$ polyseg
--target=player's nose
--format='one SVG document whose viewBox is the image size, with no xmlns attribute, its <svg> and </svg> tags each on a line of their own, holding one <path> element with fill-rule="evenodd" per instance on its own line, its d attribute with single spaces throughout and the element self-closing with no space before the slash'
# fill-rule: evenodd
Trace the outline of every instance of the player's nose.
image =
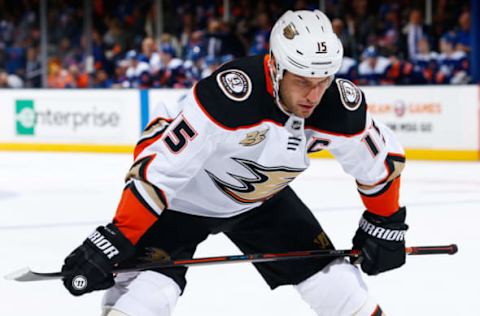
<svg viewBox="0 0 480 316">
<path fill-rule="evenodd" d="M 309 89 L 307 96 L 306 94 L 306 98 L 309 102 L 314 103 L 318 103 L 318 102 L 323 94 L 324 90 L 323 87 L 318 86 L 312 87 L 314 88 Z"/>
</svg>

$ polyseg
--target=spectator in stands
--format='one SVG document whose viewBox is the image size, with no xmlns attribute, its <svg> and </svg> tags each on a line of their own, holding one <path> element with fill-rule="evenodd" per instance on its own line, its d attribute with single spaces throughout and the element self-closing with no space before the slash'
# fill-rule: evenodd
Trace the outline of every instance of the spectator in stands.
<svg viewBox="0 0 480 316">
<path fill-rule="evenodd" d="M 337 77 L 346 79 L 351 81 L 355 83 L 358 83 L 358 65 L 356 60 L 350 57 L 346 56 L 344 56 L 342 62 L 341 68 L 339 70 L 336 74 Z"/>
<path fill-rule="evenodd" d="M 15 27 L 14 18 L 12 14 L 8 12 L 5 12 L 3 17 L 0 21 L 0 42 L 4 43 L 5 47 L 9 47 L 13 42 L 14 38 Z"/>
<path fill-rule="evenodd" d="M 109 77 L 105 70 L 101 69 L 96 72 L 95 77 L 93 88 L 111 88 L 113 83 L 111 79 Z"/>
<path fill-rule="evenodd" d="M 356 44 L 357 53 L 362 52 L 369 46 L 374 44 L 369 40 L 375 33 L 376 18 L 373 13 L 373 11 L 369 10 L 369 4 L 368 0 L 357 0 L 351 2 L 352 8 L 347 12 L 348 26 L 350 34 L 353 36 Z"/>
<path fill-rule="evenodd" d="M 196 46 L 189 49 L 187 55 L 187 59 L 184 63 L 185 72 L 187 83 L 188 81 L 188 86 L 192 86 L 196 82 L 202 78 L 202 71 L 206 68 L 205 62 L 205 58 L 204 60 L 205 55 L 200 46 Z"/>
<path fill-rule="evenodd" d="M 412 60 L 418 52 L 418 43 L 420 39 L 428 36 L 428 32 L 427 28 L 423 23 L 423 19 L 422 12 L 418 9 L 412 9 L 409 15 L 409 20 L 408 24 L 404 27 L 402 31 L 403 35 L 403 39 L 404 55 Z"/>
<path fill-rule="evenodd" d="M 120 45 L 116 43 L 113 47 L 106 49 L 105 56 L 105 63 L 103 67 L 99 67 L 102 69 L 105 69 L 109 75 L 112 75 L 114 67 L 116 66 L 119 61 L 123 60 L 125 56 L 125 52 L 123 51 L 122 50 Z"/>
<path fill-rule="evenodd" d="M 68 72 L 72 79 L 71 84 L 70 82 L 68 88 L 88 88 L 89 86 L 89 78 L 87 74 L 84 70 L 80 68 L 78 64 L 74 63 L 71 63 L 68 68 Z M 104 71 L 105 70 L 100 69 L 100 70 Z"/>
<path fill-rule="evenodd" d="M 187 60 L 196 60 L 200 57 L 207 55 L 206 50 L 204 38 L 204 33 L 201 31 L 196 31 L 194 32 L 193 32 L 189 40 L 189 41 L 185 47 L 184 54 L 184 58 Z"/>
<path fill-rule="evenodd" d="M 251 40 L 250 38 L 253 32 L 253 28 L 254 12 L 253 6 L 249 4 L 248 0 L 244 0 L 237 3 L 235 3 L 233 10 L 235 13 L 235 25 L 234 32 L 241 43 L 243 48 L 242 51 L 245 54 L 249 49 L 251 45 Z"/>
<path fill-rule="evenodd" d="M 9 74 L 5 71 L 4 70 L 0 70 L 0 88 L 22 88 L 23 86 L 23 82 L 21 78 L 15 74 Z"/>
<path fill-rule="evenodd" d="M 102 37 L 99 31 L 95 29 L 92 33 L 92 53 L 94 60 L 94 68 L 97 69 L 106 69 L 108 73 L 113 73 L 113 65 L 107 62 L 107 59 L 105 55 L 105 47 L 102 40 Z"/>
<path fill-rule="evenodd" d="M 359 64 L 358 71 L 359 81 L 358 79 L 359 84 L 378 85 L 386 82 L 387 78 L 392 62 L 387 58 L 379 55 L 377 49 L 372 46 L 367 47 L 362 54 L 363 61 Z"/>
<path fill-rule="evenodd" d="M 181 23 L 179 32 L 177 33 L 182 51 L 182 57 L 186 59 L 186 52 L 188 49 L 191 43 L 191 38 L 196 30 L 194 28 L 194 18 L 191 12 L 188 12 L 183 15 L 182 16 L 182 23 Z"/>
<path fill-rule="evenodd" d="M 131 44 L 135 47 L 140 46 L 143 40 L 146 36 L 145 25 L 144 12 L 143 14 L 144 9 L 142 7 L 146 5 L 139 2 L 137 7 L 132 2 L 132 8 L 130 13 L 125 17 L 126 27 L 125 27 L 129 32 L 129 36 L 131 39 Z"/>
<path fill-rule="evenodd" d="M 456 46 L 456 50 L 460 50 L 468 53 L 470 52 L 471 44 L 470 28 L 471 23 L 470 12 L 466 11 L 460 15 L 458 23 L 459 25 L 455 33 Z"/>
<path fill-rule="evenodd" d="M 48 87 L 51 88 L 63 89 L 64 88 L 69 88 L 74 87 L 73 78 L 66 69 L 62 68 L 61 61 L 56 57 L 49 62 L 48 83 Z"/>
<path fill-rule="evenodd" d="M 439 69 L 436 75 L 436 83 L 440 83 L 463 84 L 469 81 L 468 71 L 469 65 L 468 57 L 464 51 L 459 50 L 455 50 L 455 33 L 446 33 L 440 40 L 440 54 L 438 57 L 438 65 Z"/>
<path fill-rule="evenodd" d="M 202 72 L 201 77 L 201 78 L 205 78 L 212 74 L 220 65 L 218 59 L 212 56 L 207 56 L 205 59 L 205 67 Z"/>
<path fill-rule="evenodd" d="M 173 35 L 169 33 L 165 32 L 160 36 L 159 44 L 158 42 L 158 46 L 161 50 L 161 47 L 165 46 L 173 48 L 173 53 L 174 51 L 175 56 L 181 56 L 182 53 L 180 45 L 177 38 Z"/>
<path fill-rule="evenodd" d="M 77 55 L 76 57 L 76 53 L 71 44 L 70 38 L 64 37 L 60 40 L 56 54 L 63 65 L 67 65 L 81 61 L 80 57 L 80 61 Z"/>
<path fill-rule="evenodd" d="M 222 28 L 221 21 L 215 18 L 209 19 L 207 33 L 205 34 L 206 44 L 207 55 L 215 58 L 220 56 L 224 47 L 224 34 L 222 34 Z"/>
<path fill-rule="evenodd" d="M 27 57 L 26 70 L 25 79 L 26 77 L 25 86 L 28 88 L 37 88 L 41 87 L 42 67 L 37 48 L 35 47 L 31 47 L 27 49 Z"/>
<path fill-rule="evenodd" d="M 231 23 L 222 23 L 221 26 L 222 26 L 223 42 L 222 48 L 220 52 L 221 56 L 226 55 L 232 55 L 236 57 L 241 57 L 246 55 L 246 51 L 243 46 L 238 34 L 234 30 L 234 25 Z"/>
<path fill-rule="evenodd" d="M 161 66 L 160 54 L 158 52 L 154 39 L 150 37 L 146 37 L 142 42 L 142 53 L 139 58 L 141 60 L 148 63 L 150 67 L 150 71 L 152 75 L 155 75 L 160 70 Z"/>
<path fill-rule="evenodd" d="M 25 72 L 26 60 L 26 51 L 24 47 L 22 47 L 20 41 L 14 41 L 14 45 L 6 49 L 6 55 L 7 61 L 5 66 L 6 70 L 9 74 L 16 74 L 20 76 L 23 76 Z"/>
<path fill-rule="evenodd" d="M 112 79 L 112 83 L 111 87 L 114 88 L 127 88 L 130 86 L 130 82 L 128 80 L 126 73 L 130 63 L 129 61 L 125 59 L 126 60 L 119 60 L 116 62 L 116 66 L 114 72 L 113 78 Z"/>
<path fill-rule="evenodd" d="M 412 80 L 411 84 L 431 84 L 435 83 L 435 77 L 438 70 L 438 52 L 431 51 L 429 42 L 427 38 L 423 36 L 417 44 L 417 49 L 418 53 L 415 55 L 411 61 L 413 66 Z"/>
<path fill-rule="evenodd" d="M 262 12 L 257 15 L 256 20 L 256 27 L 254 33 L 253 41 L 251 46 L 249 50 L 249 55 L 263 55 L 269 53 L 269 42 L 271 27 L 272 27 L 270 19 L 266 12 Z"/>
<path fill-rule="evenodd" d="M 398 5 L 392 4 L 388 6 L 385 4 L 384 9 L 385 11 L 381 20 L 380 26 L 378 31 L 379 33 L 379 37 L 377 43 L 380 49 L 381 53 L 386 56 L 399 55 L 400 39 L 401 27 L 399 15 L 399 10 Z"/>
<path fill-rule="evenodd" d="M 165 44 L 161 48 L 160 56 L 162 67 L 157 78 L 155 77 L 154 86 L 158 87 L 179 88 L 183 88 L 187 87 L 187 79 L 183 65 L 183 60 L 176 58 L 176 54 L 174 49 L 171 45 Z"/>
<path fill-rule="evenodd" d="M 356 56 L 355 53 L 356 47 L 354 39 L 354 37 L 350 34 L 349 33 L 347 29 L 345 29 L 345 25 L 343 21 L 339 18 L 334 18 L 332 21 L 332 26 L 333 30 L 337 36 L 341 41 L 343 45 L 344 51 L 344 56 L 349 56 L 351 57 Z"/>
<path fill-rule="evenodd" d="M 148 63 L 142 60 L 141 56 L 134 50 L 130 50 L 126 55 L 126 58 L 129 64 L 129 65 L 126 71 L 126 78 L 129 84 L 128 85 L 129 88 L 144 88 L 151 87 L 151 82 L 150 67 Z"/>
<path fill-rule="evenodd" d="M 103 42 L 107 48 L 112 48 L 119 44 L 121 51 L 125 51 L 127 47 L 127 35 L 125 31 L 122 27 L 120 20 L 116 17 L 106 17 L 106 23 L 108 28 L 106 32 L 103 37 Z"/>
<path fill-rule="evenodd" d="M 271 2 L 264 0 L 255 1 L 243 0 L 232 3 L 229 22 L 222 21 L 223 8 L 220 1 L 188 1 L 172 2 L 172 6 L 164 8 L 165 33 L 155 35 L 155 1 L 116 0 L 118 1 L 96 1 L 94 7 L 94 28 L 92 32 L 94 64 L 93 72 L 88 69 L 92 85 L 106 85 L 103 73 L 97 76 L 96 72 L 104 70 L 112 83 L 112 87 L 131 87 L 132 83 L 125 78 L 130 59 L 124 60 L 127 51 L 134 49 L 141 54 L 140 60 L 149 64 L 142 77 L 133 81 L 140 87 L 160 86 L 160 78 L 172 71 L 160 62 L 160 46 L 169 45 L 174 48 L 174 56 L 181 58 L 183 64 L 175 76 L 168 75 L 167 86 L 190 86 L 204 74 L 211 73 L 227 55 L 264 54 L 268 49 L 269 17 L 277 17 L 288 8 L 311 8 L 319 3 L 301 0 Z M 388 56 L 391 65 L 381 83 L 437 83 L 464 82 L 468 81 L 468 56 L 471 46 L 469 0 L 445 1 L 434 2 L 433 24 L 428 27 L 424 25 L 421 11 L 411 6 L 413 1 L 375 1 L 371 0 L 341 1 L 326 1 L 328 16 L 333 17 L 332 26 L 343 42 L 346 55 L 354 60 L 345 59 L 343 76 L 355 80 L 355 63 L 359 63 L 359 55 L 369 46 L 376 46 L 377 55 Z M 39 1 L 24 1 L 10 2 L 0 1 L 0 67 L 24 81 L 26 87 L 39 87 L 41 79 L 38 52 L 40 40 Z M 48 58 L 59 56 L 54 61 L 59 64 L 49 67 L 49 86 L 58 88 L 87 86 L 76 77 L 85 70 L 85 43 L 83 35 L 83 6 L 78 6 L 74 0 L 52 1 L 49 6 L 48 19 L 49 37 Z M 453 44 L 452 52 L 447 48 L 439 49 L 439 38 L 452 31 L 452 38 L 444 37 L 445 45 Z M 436 51 L 442 51 L 442 57 L 436 62 L 429 52 L 428 45 Z M 182 82 L 174 83 L 172 78 L 177 78 Z M 403 16 L 409 17 L 407 22 L 401 20 Z M 441 63 L 442 71 L 437 70 Z"/>
</svg>

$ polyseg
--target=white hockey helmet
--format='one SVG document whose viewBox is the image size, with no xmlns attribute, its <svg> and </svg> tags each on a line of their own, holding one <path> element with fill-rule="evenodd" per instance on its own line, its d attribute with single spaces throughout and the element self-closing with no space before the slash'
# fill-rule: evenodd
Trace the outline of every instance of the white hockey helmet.
<svg viewBox="0 0 480 316">
<path fill-rule="evenodd" d="M 341 42 L 333 31 L 331 23 L 327 16 L 322 12 L 318 10 L 310 11 L 306 10 L 292 11 L 289 10 L 280 17 L 273 27 L 270 37 L 270 54 L 274 56 L 275 62 L 276 73 L 273 79 L 273 86 L 275 94 L 278 95 L 279 82 L 282 78 L 285 70 L 297 75 L 305 77 L 328 77 L 332 76 L 340 69 L 343 56 L 343 47 Z M 274 69 L 270 69 L 272 74 Z"/>
</svg>

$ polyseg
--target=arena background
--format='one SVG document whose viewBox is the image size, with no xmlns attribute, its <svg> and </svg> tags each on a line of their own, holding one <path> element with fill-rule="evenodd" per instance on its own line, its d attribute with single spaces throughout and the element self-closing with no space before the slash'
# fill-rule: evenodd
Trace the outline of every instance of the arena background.
<svg viewBox="0 0 480 316">
<path fill-rule="evenodd" d="M 329 16 L 345 48 L 345 57 L 339 77 L 347 78 L 362 86 L 365 91 L 370 111 L 396 131 L 406 148 L 409 159 L 479 160 L 480 139 L 480 96 L 479 1 L 366 1 L 178 1 L 44 1 L 0 1 L 0 88 L 1 102 L 0 109 L 0 150 L 17 150 L 129 152 L 155 109 L 175 101 L 199 79 L 206 76 L 224 62 L 240 56 L 268 53 L 268 38 L 272 22 L 286 9 L 323 9 Z M 328 157 L 328 152 L 321 152 L 313 157 Z"/>
<path fill-rule="evenodd" d="M 89 0 L 0 0 L 0 251 L 0 275 L 28 265 L 39 271 L 58 271 L 64 258 L 95 227 L 111 219 L 123 187 L 123 178 L 131 163 L 133 147 L 147 122 L 177 100 L 196 82 L 230 59 L 247 55 L 268 53 L 268 36 L 273 21 L 287 9 L 321 9 L 327 13 L 345 47 L 345 57 L 340 76 L 356 82 L 365 92 L 369 111 L 393 129 L 407 149 L 407 165 L 402 177 L 401 202 L 408 207 L 408 245 L 459 244 L 459 253 L 454 256 L 409 257 L 405 267 L 376 277 L 364 278 L 388 315 L 478 315 L 480 309 L 478 264 L 480 181 L 480 0 L 403 0 L 243 1 Z M 266 286 L 250 264 L 189 269 L 189 286 L 178 302 L 174 316 L 207 315 L 314 315 L 292 288 L 284 287 L 272 292 Z M 339 248 L 349 248 L 363 208 L 352 179 L 331 159 L 312 159 L 310 168 L 292 184 Z M 47 315 L 98 315 L 102 292 L 77 298 L 70 296 L 59 282 L 19 283 L 0 279 L 0 314 L 8 316 Z M 196 257 L 238 254 L 239 250 L 222 235 L 214 235 L 199 246 Z M 328 152 L 324 150 L 314 154 L 311 158 L 330 158 Z"/>
</svg>

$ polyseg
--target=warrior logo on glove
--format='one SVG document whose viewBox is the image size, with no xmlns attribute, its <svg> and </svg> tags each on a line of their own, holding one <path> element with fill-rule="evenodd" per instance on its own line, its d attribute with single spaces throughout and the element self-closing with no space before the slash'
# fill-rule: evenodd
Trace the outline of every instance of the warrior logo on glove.
<svg viewBox="0 0 480 316">
<path fill-rule="evenodd" d="M 82 275 L 79 275 L 72 279 L 72 287 L 75 289 L 80 291 L 86 288 L 88 284 L 88 282 L 86 278 Z"/>
</svg>

